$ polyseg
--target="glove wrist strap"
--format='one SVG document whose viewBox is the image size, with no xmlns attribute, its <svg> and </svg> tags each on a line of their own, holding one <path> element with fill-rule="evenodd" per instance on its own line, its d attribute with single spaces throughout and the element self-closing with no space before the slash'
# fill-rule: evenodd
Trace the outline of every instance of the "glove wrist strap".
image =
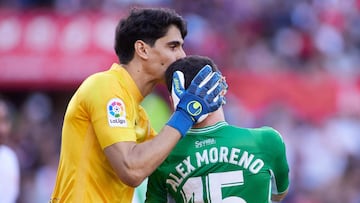
<svg viewBox="0 0 360 203">
<path fill-rule="evenodd" d="M 194 122 L 188 114 L 181 109 L 177 109 L 173 114 L 167 123 L 167 125 L 168 125 L 176 129 L 180 132 L 181 136 L 184 137 L 189 129 L 193 126 Z"/>
</svg>

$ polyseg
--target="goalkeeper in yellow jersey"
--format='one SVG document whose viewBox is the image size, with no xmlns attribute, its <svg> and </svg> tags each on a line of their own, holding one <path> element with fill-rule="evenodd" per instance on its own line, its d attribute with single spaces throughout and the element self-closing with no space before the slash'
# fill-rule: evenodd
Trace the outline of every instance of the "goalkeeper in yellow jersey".
<svg viewBox="0 0 360 203">
<path fill-rule="evenodd" d="M 176 144 L 197 121 L 200 117 L 218 109 L 224 101 L 221 93 L 226 85 L 219 74 L 215 73 L 208 67 L 204 67 L 194 79 L 192 90 L 184 91 L 177 108 L 165 126 L 157 134 L 149 124 L 148 117 L 140 104 L 144 97 L 150 93 L 158 83 L 164 82 L 164 73 L 170 64 L 176 60 L 185 56 L 183 48 L 184 39 L 187 33 L 186 23 L 181 16 L 171 9 L 157 8 L 134 8 L 127 17 L 121 20 L 116 28 L 115 37 L 115 50 L 120 63 L 114 63 L 109 70 L 93 74 L 84 81 L 72 97 L 68 105 L 63 123 L 61 151 L 55 187 L 50 198 L 50 203 L 95 203 L 114 202 L 130 203 L 133 197 L 134 189 L 138 185 L 159 166 Z"/>
</svg>

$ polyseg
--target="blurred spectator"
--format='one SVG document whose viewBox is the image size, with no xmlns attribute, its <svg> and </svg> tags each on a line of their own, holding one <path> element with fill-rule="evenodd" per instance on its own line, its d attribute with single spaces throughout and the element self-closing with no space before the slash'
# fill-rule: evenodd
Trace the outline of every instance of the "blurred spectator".
<svg viewBox="0 0 360 203">
<path fill-rule="evenodd" d="M 46 8 L 52 8 L 56 0 L 0 0 L 0 7 L 8 7 L 20 9 L 29 9 Z"/>
<path fill-rule="evenodd" d="M 9 137 L 12 136 L 13 121 L 14 117 L 14 112 L 11 111 L 10 105 L 5 99 L 0 97 L 0 164 L 0 203 L 15 203 L 18 197 L 20 188 L 20 173 L 19 162 L 17 156 L 15 152 L 9 145 Z"/>
<path fill-rule="evenodd" d="M 21 182 L 21 195 L 19 201 L 21 203 L 30 203 L 47 202 L 51 194 L 55 179 L 55 175 L 57 168 L 57 160 L 59 145 L 57 137 L 59 136 L 59 131 L 54 127 L 53 109 L 52 102 L 49 96 L 40 92 L 34 92 L 27 97 L 22 105 L 17 126 L 16 137 L 17 146 L 16 150 L 19 155 L 22 175 Z"/>
<path fill-rule="evenodd" d="M 39 167 L 35 171 L 33 179 L 33 187 L 31 193 L 31 197 L 25 202 L 32 203 L 47 203 L 52 192 L 53 187 L 55 184 L 56 175 L 58 163 L 59 151 L 58 140 L 53 137 L 55 136 L 45 136 L 39 148 L 40 153 L 41 157 L 40 158 L 41 162 Z"/>
<path fill-rule="evenodd" d="M 352 203 L 360 203 L 360 161 L 359 157 L 354 156 L 350 155 L 346 157 L 345 163 L 347 162 L 343 175 L 338 177 L 331 182 L 320 190 L 322 195 L 324 198 L 324 202 L 329 203 L 337 203 L 341 202 Z"/>
</svg>

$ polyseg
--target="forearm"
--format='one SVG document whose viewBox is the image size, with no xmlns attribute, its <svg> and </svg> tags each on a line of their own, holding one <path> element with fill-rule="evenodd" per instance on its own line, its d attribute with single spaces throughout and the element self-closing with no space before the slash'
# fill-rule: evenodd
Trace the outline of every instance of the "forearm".
<svg viewBox="0 0 360 203">
<path fill-rule="evenodd" d="M 112 146 L 105 149 L 106 154 L 115 171 L 121 180 L 125 183 L 131 186 L 136 187 L 148 176 L 162 163 L 179 140 L 181 136 L 179 132 L 173 128 L 166 125 L 157 136 L 153 139 L 149 141 L 143 143 L 137 144 L 134 142 L 123 142 L 117 143 Z"/>
<path fill-rule="evenodd" d="M 138 173 L 145 178 L 151 174 L 166 158 L 177 143 L 181 137 L 180 133 L 172 127 L 165 126 L 155 138 L 150 141 L 139 144 L 134 147 L 132 152 L 129 156 L 133 155 L 133 157 L 129 159 L 129 163 L 136 167 L 132 169 L 136 170 L 134 171 L 138 170 Z"/>
</svg>

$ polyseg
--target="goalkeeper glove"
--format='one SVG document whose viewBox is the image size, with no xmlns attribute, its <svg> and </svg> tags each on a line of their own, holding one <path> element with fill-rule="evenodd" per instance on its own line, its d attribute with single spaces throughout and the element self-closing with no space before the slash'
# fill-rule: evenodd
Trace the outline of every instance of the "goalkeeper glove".
<svg viewBox="0 0 360 203">
<path fill-rule="evenodd" d="M 205 65 L 199 72 L 192 81 L 189 87 L 185 91 L 184 84 L 184 74 L 180 71 L 174 71 L 172 85 L 172 96 L 174 103 L 175 111 L 167 124 L 175 128 L 184 136 L 189 129 L 196 123 L 201 121 L 207 117 L 208 113 L 212 112 L 216 110 L 225 103 L 224 93 L 228 87 L 225 81 L 219 72 L 212 72 L 211 66 Z"/>
</svg>

